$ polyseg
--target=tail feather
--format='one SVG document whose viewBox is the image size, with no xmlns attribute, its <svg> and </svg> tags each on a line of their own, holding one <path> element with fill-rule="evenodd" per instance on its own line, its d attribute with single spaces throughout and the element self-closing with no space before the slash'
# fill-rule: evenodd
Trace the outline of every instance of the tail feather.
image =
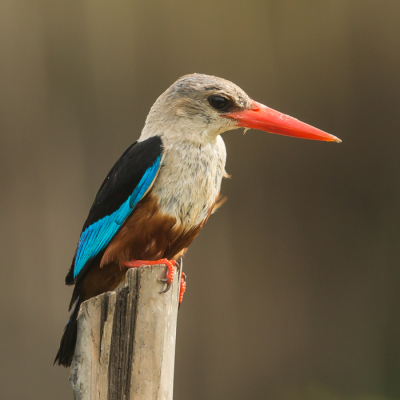
<svg viewBox="0 0 400 400">
<path fill-rule="evenodd" d="M 84 296 L 79 296 L 77 300 L 74 308 L 72 312 L 69 320 L 66 326 L 62 337 L 60 343 L 60 347 L 54 360 L 54 364 L 62 365 L 68 367 L 71 365 L 75 349 L 76 342 L 77 338 L 77 318 L 80 306 L 83 301 Z"/>
<path fill-rule="evenodd" d="M 71 300 L 69 309 L 73 308 L 68 322 L 66 326 L 61 340 L 59 349 L 54 361 L 54 364 L 62 365 L 68 367 L 71 365 L 74 354 L 77 337 L 77 319 L 80 307 L 83 302 L 93 297 L 114 289 L 124 280 L 125 276 L 126 270 L 119 268 L 119 262 L 108 264 L 106 268 L 100 268 L 100 257 L 93 259 L 91 263 L 86 264 L 80 275 L 76 280 Z M 72 268 L 71 267 L 66 279 L 66 284 L 73 284 Z"/>
</svg>

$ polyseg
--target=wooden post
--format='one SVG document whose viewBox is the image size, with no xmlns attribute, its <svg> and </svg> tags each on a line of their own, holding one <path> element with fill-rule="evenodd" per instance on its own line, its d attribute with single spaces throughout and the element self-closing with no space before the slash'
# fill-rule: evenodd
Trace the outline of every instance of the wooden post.
<svg viewBox="0 0 400 400">
<path fill-rule="evenodd" d="M 176 273 L 172 286 L 167 293 L 160 293 L 166 286 L 159 280 L 166 275 L 166 268 L 163 264 L 129 269 L 126 275 L 126 286 L 114 292 L 108 292 L 82 303 L 78 317 L 78 333 L 76 349 L 71 368 L 70 382 L 74 392 L 75 400 L 173 400 L 173 385 L 176 331 L 179 292 L 180 272 Z"/>
</svg>

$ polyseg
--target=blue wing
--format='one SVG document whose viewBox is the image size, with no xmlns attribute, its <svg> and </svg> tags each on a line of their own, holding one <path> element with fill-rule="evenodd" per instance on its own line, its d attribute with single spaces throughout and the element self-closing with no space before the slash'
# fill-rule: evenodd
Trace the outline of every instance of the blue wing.
<svg viewBox="0 0 400 400">
<path fill-rule="evenodd" d="M 90 266 L 90 262 L 105 249 L 122 225 L 132 212 L 137 204 L 151 187 L 161 166 L 162 152 L 161 138 L 152 139 L 132 145 L 117 162 L 106 178 L 97 195 L 84 226 L 79 240 L 74 260 L 66 279 L 67 283 L 73 283 L 86 266 Z"/>
<path fill-rule="evenodd" d="M 110 215 L 102 218 L 91 225 L 82 232 L 78 245 L 74 269 L 74 279 L 78 275 L 87 262 L 101 252 L 109 243 L 124 222 L 132 212 L 135 206 L 142 198 L 152 184 L 160 167 L 161 157 L 159 156 L 154 164 L 148 169 L 136 188 L 126 201 L 121 205 L 119 209 L 114 212 Z"/>
</svg>

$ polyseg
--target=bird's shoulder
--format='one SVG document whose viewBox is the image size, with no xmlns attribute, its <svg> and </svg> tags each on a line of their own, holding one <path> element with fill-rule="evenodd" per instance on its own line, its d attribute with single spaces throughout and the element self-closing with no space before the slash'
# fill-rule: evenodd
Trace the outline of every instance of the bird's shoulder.
<svg viewBox="0 0 400 400">
<path fill-rule="evenodd" d="M 158 135 L 142 141 L 137 141 L 127 148 L 111 169 L 104 180 L 96 196 L 82 230 L 83 231 L 89 226 L 103 217 L 111 214 L 119 208 L 123 202 L 125 202 L 139 184 L 150 167 L 163 156 L 163 146 L 161 138 Z"/>
</svg>

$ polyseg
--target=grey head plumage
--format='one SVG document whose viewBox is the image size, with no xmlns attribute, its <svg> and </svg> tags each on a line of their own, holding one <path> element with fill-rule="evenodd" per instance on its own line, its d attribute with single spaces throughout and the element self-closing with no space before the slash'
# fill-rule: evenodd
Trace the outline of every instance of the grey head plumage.
<svg viewBox="0 0 400 400">
<path fill-rule="evenodd" d="M 190 74 L 180 78 L 169 87 L 155 102 L 149 113 L 142 133 L 141 140 L 157 134 L 166 137 L 178 137 L 182 140 L 189 140 L 198 143 L 202 143 L 215 140 L 217 136 L 223 132 L 237 127 L 234 120 L 220 117 L 227 113 L 252 108 L 252 100 L 240 87 L 225 79 L 203 74 Z M 225 104 L 217 104 L 218 101 L 225 101 Z"/>
</svg>

